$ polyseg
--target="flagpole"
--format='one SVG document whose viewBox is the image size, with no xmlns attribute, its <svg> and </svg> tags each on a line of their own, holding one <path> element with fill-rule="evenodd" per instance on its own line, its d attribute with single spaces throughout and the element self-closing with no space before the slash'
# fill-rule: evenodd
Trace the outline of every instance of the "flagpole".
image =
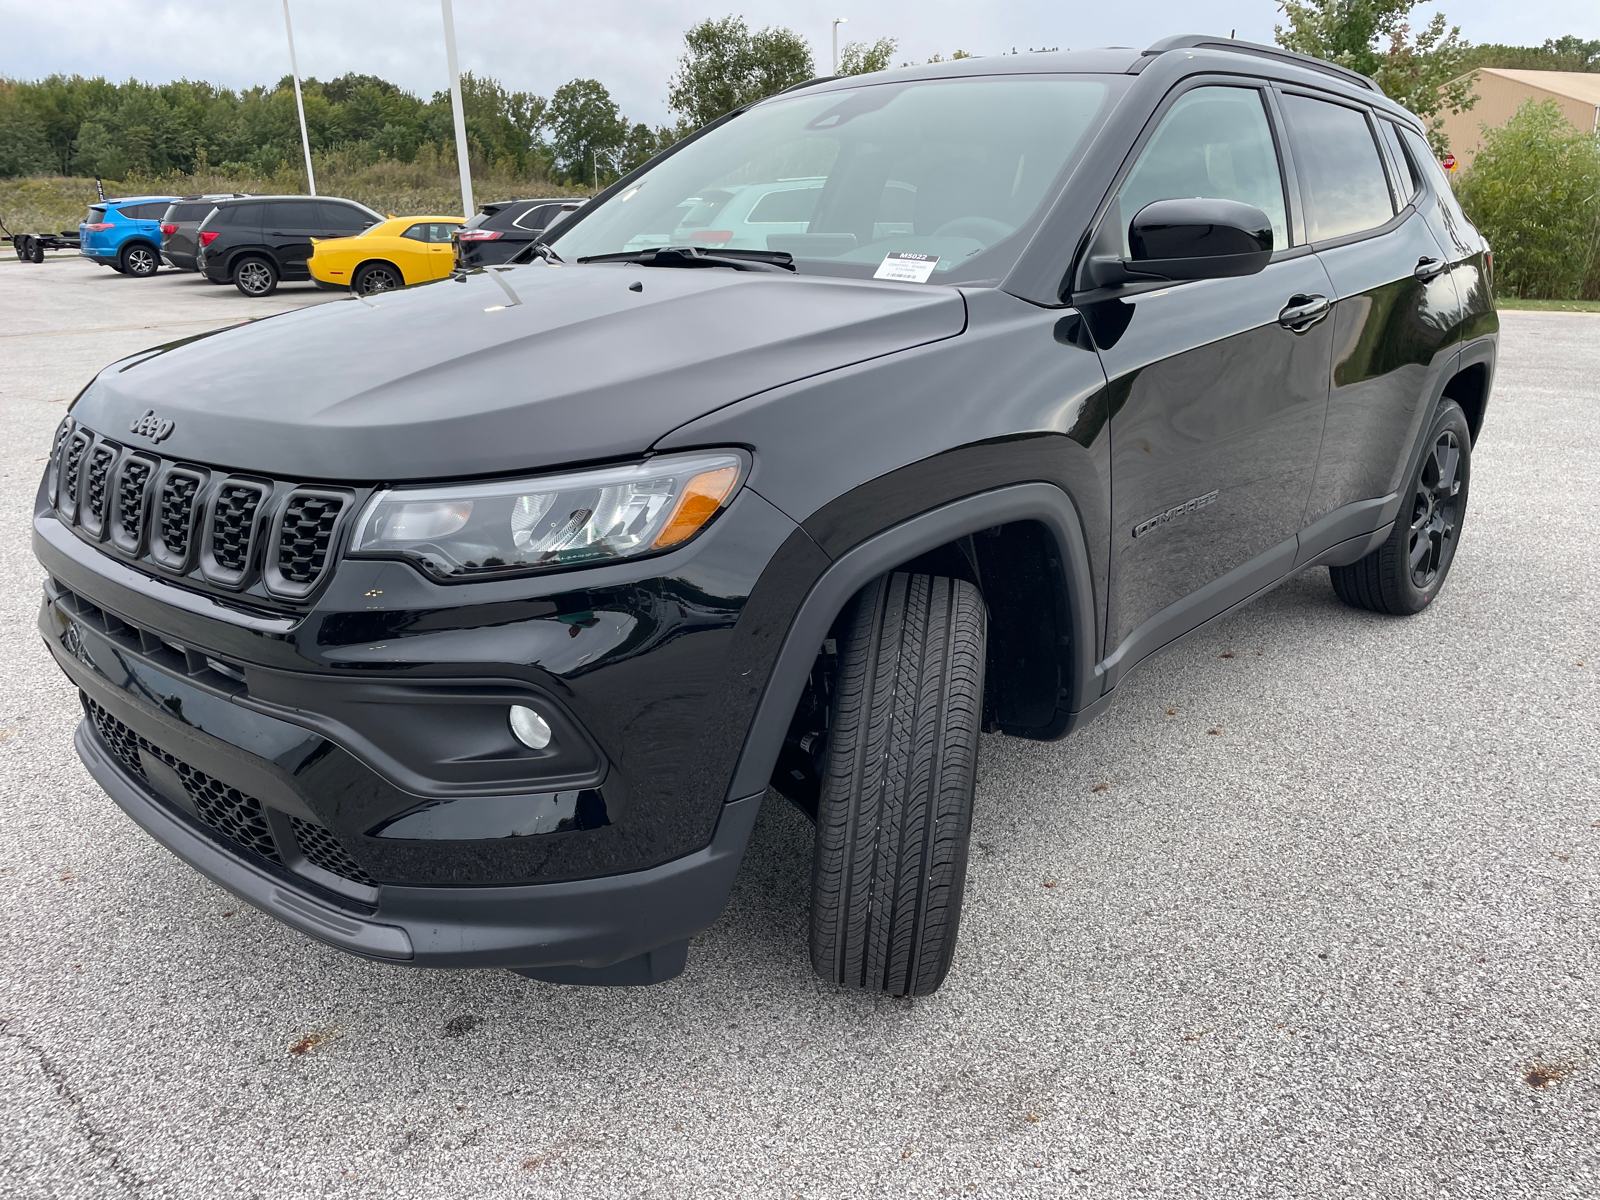
<svg viewBox="0 0 1600 1200">
<path fill-rule="evenodd" d="M 464 219 L 474 216 L 474 209 L 462 96 L 460 85 L 453 15 L 452 0 L 441 0 L 450 86 Z"/>
<path fill-rule="evenodd" d="M 317 195 L 312 163 L 312 159 L 294 45 L 288 0 L 283 0 L 283 6 L 294 85 L 294 89 L 310 195 Z"/>
</svg>

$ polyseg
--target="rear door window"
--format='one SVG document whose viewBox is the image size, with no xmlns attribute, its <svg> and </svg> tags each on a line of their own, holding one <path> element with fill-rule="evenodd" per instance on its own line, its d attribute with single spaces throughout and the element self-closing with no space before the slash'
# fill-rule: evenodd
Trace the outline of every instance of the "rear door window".
<svg viewBox="0 0 1600 1200">
<path fill-rule="evenodd" d="M 1389 221 L 1395 214 L 1390 187 L 1367 115 L 1359 109 L 1298 94 L 1284 94 L 1283 101 L 1291 130 L 1307 213 L 1308 234 L 1313 243 L 1371 230 Z"/>
<path fill-rule="evenodd" d="M 259 230 L 263 224 L 263 212 L 265 205 L 261 203 L 252 203 L 231 206 L 221 209 L 210 223 L 214 225 L 226 224 L 230 227 L 245 230 Z"/>
<path fill-rule="evenodd" d="M 317 204 L 320 211 L 320 226 L 328 231 L 344 234 L 358 233 L 372 223 L 372 219 L 365 213 L 349 205 L 327 201 L 322 201 Z"/>
<path fill-rule="evenodd" d="M 1249 204 L 1263 211 L 1272 223 L 1275 250 L 1289 246 L 1283 179 L 1262 95 L 1256 88 L 1226 86 L 1202 86 L 1183 94 L 1165 115 L 1119 192 L 1125 256 L 1128 226 L 1140 209 L 1157 200 L 1194 198 L 1225 199 Z"/>
<path fill-rule="evenodd" d="M 1398 131 L 1392 122 L 1380 119 L 1377 123 L 1381 140 L 1386 148 L 1395 178 L 1397 207 L 1402 207 L 1410 203 L 1420 189 L 1421 182 L 1416 170 L 1402 148 Z"/>
<path fill-rule="evenodd" d="M 265 203 L 264 226 L 279 231 L 313 230 L 320 227 L 317 203 L 310 201 L 281 200 Z"/>
</svg>

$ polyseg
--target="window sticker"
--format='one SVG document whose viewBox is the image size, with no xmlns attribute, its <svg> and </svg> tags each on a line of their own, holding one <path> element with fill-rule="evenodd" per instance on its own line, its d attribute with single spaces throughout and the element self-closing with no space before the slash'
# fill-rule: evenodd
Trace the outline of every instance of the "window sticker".
<svg viewBox="0 0 1600 1200">
<path fill-rule="evenodd" d="M 917 283 L 924 283 L 929 280 L 939 260 L 939 256 L 910 252 L 889 252 L 872 278 Z"/>
</svg>

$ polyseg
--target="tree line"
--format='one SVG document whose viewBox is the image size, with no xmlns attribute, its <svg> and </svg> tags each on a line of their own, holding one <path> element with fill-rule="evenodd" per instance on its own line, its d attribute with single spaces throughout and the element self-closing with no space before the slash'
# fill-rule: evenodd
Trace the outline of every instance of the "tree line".
<svg viewBox="0 0 1600 1200">
<path fill-rule="evenodd" d="M 0 177 L 53 174 L 111 178 L 207 174 L 268 176 L 301 158 L 300 137 L 291 77 L 240 91 L 188 79 L 159 84 L 54 75 L 35 81 L 0 79 Z M 546 96 L 514 90 L 492 77 L 464 73 L 461 82 L 469 153 L 477 166 L 578 186 L 626 172 L 694 129 L 742 105 L 814 78 L 817 71 L 808 41 L 787 27 L 751 30 L 742 18 L 732 16 L 702 21 L 685 33 L 683 54 L 666 90 L 675 123 L 653 126 L 626 118 L 602 81 L 574 78 Z M 347 160 L 412 162 L 429 145 L 440 158 L 453 158 L 455 144 L 448 92 L 439 91 L 425 99 L 377 76 L 352 72 L 332 80 L 301 80 L 307 128 L 313 152 L 342 151 Z M 891 39 L 845 46 L 841 73 L 858 74 L 887 68 L 898 44 Z"/>
</svg>

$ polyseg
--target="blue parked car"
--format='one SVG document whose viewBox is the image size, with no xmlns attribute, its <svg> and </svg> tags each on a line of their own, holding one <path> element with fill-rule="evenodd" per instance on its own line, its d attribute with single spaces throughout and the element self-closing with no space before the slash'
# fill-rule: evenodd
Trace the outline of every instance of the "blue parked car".
<svg viewBox="0 0 1600 1200">
<path fill-rule="evenodd" d="M 85 220 L 80 225 L 80 255 L 118 272 L 141 277 L 152 276 L 160 266 L 161 221 L 168 207 L 176 197 L 146 196 L 99 201 L 89 207 Z"/>
</svg>

